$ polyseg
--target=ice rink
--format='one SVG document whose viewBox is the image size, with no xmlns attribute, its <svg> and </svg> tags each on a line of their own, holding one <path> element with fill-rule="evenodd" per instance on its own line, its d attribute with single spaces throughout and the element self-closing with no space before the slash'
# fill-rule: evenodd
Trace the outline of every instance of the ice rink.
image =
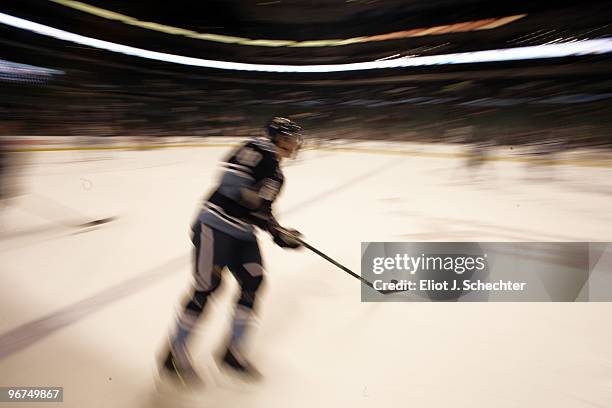
<svg viewBox="0 0 612 408">
<path fill-rule="evenodd" d="M 215 184 L 219 161 L 228 151 L 228 145 L 136 151 L 62 151 L 29 153 L 20 177 L 23 194 L 6 205 L 1 214 L 0 386 L 64 386 L 64 407 L 378 407 L 382 406 L 442 408 L 493 407 L 605 408 L 612 405 L 612 303 L 360 303 L 360 283 L 306 249 L 294 253 L 277 248 L 265 234 L 259 236 L 268 276 L 259 307 L 260 323 L 251 345 L 253 360 L 266 377 L 260 385 L 244 387 L 228 384 L 216 371 L 213 357 L 224 335 L 237 286 L 228 274 L 193 342 L 193 355 L 211 386 L 193 395 L 157 389 L 156 361 L 174 320 L 175 310 L 191 281 L 189 228 L 201 200 Z M 461 157 L 427 154 L 407 154 L 364 147 L 339 150 L 309 150 L 285 167 L 286 184 L 275 210 L 281 223 L 301 230 L 306 240 L 354 270 L 359 271 L 360 241 L 612 241 L 612 167 L 581 165 L 541 166 L 519 161 L 490 161 L 472 175 Z M 73 229 L 64 224 L 117 215 L 116 221 L 91 229 Z M 28 405 L 0 403 L 1 407 Z"/>
</svg>

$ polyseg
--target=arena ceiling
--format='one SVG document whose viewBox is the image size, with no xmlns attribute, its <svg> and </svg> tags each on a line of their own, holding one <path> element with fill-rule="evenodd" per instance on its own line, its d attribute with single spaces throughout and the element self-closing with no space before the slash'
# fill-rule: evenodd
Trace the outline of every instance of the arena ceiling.
<svg viewBox="0 0 612 408">
<path fill-rule="evenodd" d="M 421 57 L 605 38 L 612 36 L 611 1 L 561 1 L 553 2 L 513 1 L 504 3 L 472 0 L 369 0 L 191 1 L 181 0 L 149 2 L 94 0 L 3 0 L 0 12 L 81 35 L 154 51 L 200 58 L 256 64 L 340 64 L 401 58 Z M 307 107 L 343 92 L 347 103 L 379 104 L 425 97 L 432 101 L 453 101 L 469 94 L 472 99 L 502 98 L 505 104 L 508 95 L 542 93 L 555 94 L 554 89 L 564 89 L 566 94 L 608 93 L 610 89 L 611 54 L 538 60 L 413 67 L 321 74 L 241 72 L 180 65 L 140 58 L 59 40 L 0 24 L 1 59 L 65 73 L 48 82 L 50 86 L 76 97 L 85 95 L 124 100 L 228 105 L 238 98 L 270 104 L 297 101 Z M 203 37 L 185 35 L 186 31 Z M 398 93 L 391 92 L 396 88 L 405 90 Z M 271 46 L 260 41 L 272 41 Z"/>
</svg>

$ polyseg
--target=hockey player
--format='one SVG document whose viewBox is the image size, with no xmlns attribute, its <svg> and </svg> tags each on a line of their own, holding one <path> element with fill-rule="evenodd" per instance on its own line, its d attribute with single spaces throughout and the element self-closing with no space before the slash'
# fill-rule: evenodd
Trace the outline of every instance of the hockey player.
<svg viewBox="0 0 612 408">
<path fill-rule="evenodd" d="M 244 339 L 255 309 L 257 292 L 262 282 L 264 272 L 259 248 L 255 235 L 254 226 L 269 232 L 277 245 L 286 248 L 300 248 L 299 232 L 279 226 L 272 212 L 272 205 L 282 187 L 284 179 L 279 163 L 283 158 L 294 158 L 302 143 L 301 128 L 289 119 L 277 117 L 270 121 L 266 127 L 268 138 L 253 138 L 234 151 L 222 165 L 224 169 L 219 185 L 205 203 L 194 225 L 192 242 L 195 246 L 194 285 L 188 300 L 178 315 L 176 328 L 170 340 L 169 350 L 163 361 L 162 370 L 186 385 L 190 383 L 202 383 L 190 360 L 187 348 L 187 341 L 210 296 L 219 286 L 223 269 L 227 267 L 238 281 L 241 292 L 235 309 L 229 338 L 219 357 L 221 366 L 255 379 L 261 375 L 244 356 Z"/>
</svg>

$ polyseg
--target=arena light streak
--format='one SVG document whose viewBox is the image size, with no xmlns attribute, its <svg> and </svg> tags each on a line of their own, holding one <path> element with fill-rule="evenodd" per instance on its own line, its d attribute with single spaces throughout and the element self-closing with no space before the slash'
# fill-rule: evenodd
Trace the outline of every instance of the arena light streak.
<svg viewBox="0 0 612 408">
<path fill-rule="evenodd" d="M 236 44 L 263 47 L 334 47 L 352 44 L 402 39 L 407 38 L 482 30 L 487 30 L 497 28 L 523 18 L 528 14 L 523 14 L 456 23 L 438 26 L 412 29 L 377 35 L 356 37 L 343 39 L 332 39 L 301 41 L 288 40 L 254 39 L 210 33 L 200 33 L 183 28 L 170 26 L 153 22 L 141 21 L 136 18 L 73 0 L 49 0 L 49 1 L 106 19 L 122 22 L 129 25 L 173 35 L 179 35 L 195 39 L 215 42 Z"/>
<path fill-rule="evenodd" d="M 612 49 L 612 39 L 607 38 L 534 46 L 460 53 L 392 59 L 388 60 L 341 64 L 315 65 L 285 65 L 257 64 L 212 60 L 177 55 L 147 50 L 92 38 L 54 28 L 5 14 L 0 12 L 0 23 L 58 39 L 91 47 L 138 57 L 159 61 L 184 65 L 226 70 L 295 73 L 323 73 L 426 66 L 528 60 L 611 53 Z"/>
</svg>

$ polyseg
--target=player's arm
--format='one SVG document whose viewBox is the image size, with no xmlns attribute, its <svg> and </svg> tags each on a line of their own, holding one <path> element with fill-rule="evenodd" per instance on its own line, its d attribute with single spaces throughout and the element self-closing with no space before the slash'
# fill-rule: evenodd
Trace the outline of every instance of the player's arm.
<svg viewBox="0 0 612 408">
<path fill-rule="evenodd" d="M 260 228 L 269 232 L 276 244 L 284 248 L 290 248 L 294 249 L 300 247 L 301 243 L 299 239 L 302 235 L 299 231 L 281 226 L 274 216 L 274 215 L 271 209 L 271 202 L 269 206 L 266 210 L 251 213 L 251 222 Z"/>
<path fill-rule="evenodd" d="M 278 172 L 278 163 L 272 154 L 263 154 L 261 160 L 253 169 L 253 173 L 256 181 L 253 188 L 242 189 L 241 194 L 243 205 L 251 209 L 248 219 L 249 221 L 260 228 L 269 232 L 273 237 L 276 244 L 282 247 L 289 248 L 296 248 L 301 245 L 297 239 L 301 235 L 298 231 L 282 227 L 276 219 L 272 211 L 273 203 L 278 195 L 282 186 L 283 181 Z"/>
<path fill-rule="evenodd" d="M 278 164 L 273 153 L 260 149 L 255 146 L 248 144 L 235 154 L 234 157 L 237 164 L 246 168 L 250 179 L 241 186 L 239 192 L 239 201 L 242 206 L 248 209 L 253 213 L 260 213 L 255 221 L 267 218 L 271 216 L 271 206 L 279 192 L 282 184 L 282 180 L 277 173 Z"/>
<path fill-rule="evenodd" d="M 251 210 L 249 216 L 252 223 L 265 230 L 269 230 L 269 227 L 278 224 L 273 214 L 272 205 L 279 193 L 282 185 L 282 179 L 278 176 L 277 169 L 278 165 L 276 160 L 272 154 L 268 152 L 263 152 L 261 161 L 251 170 L 254 177 L 254 183 L 248 188 L 241 188 L 241 200 L 243 205 Z"/>
</svg>

